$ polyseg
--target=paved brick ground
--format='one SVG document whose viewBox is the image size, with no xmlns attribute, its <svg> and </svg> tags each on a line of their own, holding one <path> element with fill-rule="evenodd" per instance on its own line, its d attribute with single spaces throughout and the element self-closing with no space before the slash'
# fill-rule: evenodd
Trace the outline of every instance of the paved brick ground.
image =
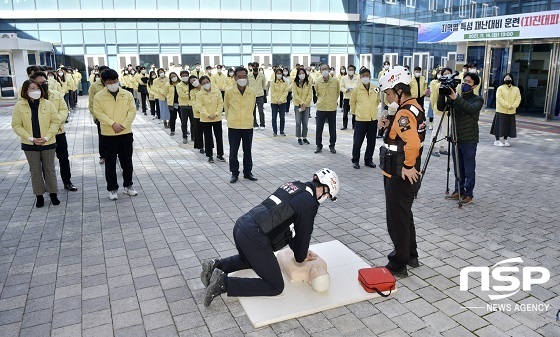
<svg viewBox="0 0 560 337">
<path fill-rule="evenodd" d="M 134 124 L 134 183 L 140 194 L 133 198 L 121 194 L 117 203 L 108 199 L 102 166 L 97 163 L 97 136 L 82 96 L 79 109 L 71 115 L 67 130 L 74 183 L 81 189 L 77 192 L 59 191 L 62 205 L 36 209 L 34 203 L 28 169 L 19 141 L 10 128 L 11 107 L 0 108 L 0 336 L 238 336 L 472 336 L 560 336 L 560 324 L 554 320 L 560 304 L 560 269 L 558 192 L 560 188 L 557 171 L 560 166 L 560 134 L 521 127 L 510 148 L 494 148 L 489 130 L 490 116 L 482 117 L 474 203 L 460 209 L 443 198 L 446 184 L 446 159 L 433 158 L 414 208 L 422 267 L 410 270 L 410 277 L 398 281 L 399 292 L 390 299 L 365 301 L 254 330 L 236 298 L 218 297 L 209 309 L 202 307 L 203 287 L 198 277 L 202 260 L 234 253 L 231 235 L 234 220 L 268 195 L 284 180 L 308 179 L 315 170 L 326 165 L 340 174 L 343 188 L 338 202 L 320 207 L 312 242 L 340 240 L 373 265 L 383 265 L 391 246 L 386 229 L 383 187 L 379 169 L 353 169 L 350 160 L 352 131 L 338 131 L 337 154 L 313 154 L 314 145 L 299 146 L 293 136 L 272 138 L 270 110 L 267 106 L 267 130 L 255 131 L 254 154 L 256 182 L 241 181 L 230 186 L 227 163 L 210 164 L 188 144 L 182 145 L 178 136 L 171 137 L 158 124 L 139 114 Z M 466 266 L 490 266 L 504 259 L 521 255 L 526 265 L 547 267 L 552 275 L 549 282 L 495 303 L 514 304 L 551 304 L 548 312 L 490 311 L 466 307 L 484 307 L 489 300 L 477 277 L 470 278 L 469 291 L 459 292 L 459 270 Z M 294 134 L 293 113 L 287 116 L 286 134 Z M 314 143 L 314 125 L 310 125 L 310 140 Z"/>
</svg>

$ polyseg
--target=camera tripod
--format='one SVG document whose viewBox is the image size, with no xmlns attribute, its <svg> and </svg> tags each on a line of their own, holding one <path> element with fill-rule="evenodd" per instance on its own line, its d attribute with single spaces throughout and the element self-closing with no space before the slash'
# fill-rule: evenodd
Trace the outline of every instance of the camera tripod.
<svg viewBox="0 0 560 337">
<path fill-rule="evenodd" d="M 457 137 L 457 130 L 454 107 L 449 100 L 446 100 L 446 105 L 436 130 L 435 134 L 432 135 L 432 140 L 427 155 L 426 159 L 420 171 L 421 174 L 419 180 L 419 188 L 420 188 L 423 178 L 427 170 L 428 165 L 436 143 L 445 140 L 448 142 L 447 151 L 447 170 L 446 189 L 445 194 L 449 195 L 450 187 L 449 189 L 450 179 L 450 167 L 451 153 L 453 152 L 456 165 L 455 165 L 455 180 L 458 187 L 457 189 L 458 195 L 458 207 L 462 209 L 461 183 L 460 185 L 461 179 L 459 168 L 458 148 Z M 438 140 L 438 136 L 441 130 L 446 114 L 447 116 L 447 134 Z M 453 146 L 453 151 L 451 151 L 451 146 Z"/>
</svg>

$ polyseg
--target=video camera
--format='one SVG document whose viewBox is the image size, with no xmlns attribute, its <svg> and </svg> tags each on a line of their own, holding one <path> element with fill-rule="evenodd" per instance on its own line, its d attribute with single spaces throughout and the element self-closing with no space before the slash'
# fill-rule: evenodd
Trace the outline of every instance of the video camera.
<svg viewBox="0 0 560 337">
<path fill-rule="evenodd" d="M 455 91 L 456 87 L 461 83 L 461 79 L 455 77 L 459 75 L 459 73 L 460 72 L 456 71 L 452 74 L 448 75 L 442 75 L 438 80 L 440 83 L 439 94 L 442 95 L 447 96 L 451 95 L 451 91 Z"/>
</svg>

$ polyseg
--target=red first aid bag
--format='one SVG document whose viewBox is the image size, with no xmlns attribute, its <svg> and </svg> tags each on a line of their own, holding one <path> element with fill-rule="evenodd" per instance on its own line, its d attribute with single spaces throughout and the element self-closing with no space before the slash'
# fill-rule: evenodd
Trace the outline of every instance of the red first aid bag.
<svg viewBox="0 0 560 337">
<path fill-rule="evenodd" d="M 358 280 L 366 292 L 372 293 L 376 292 L 383 297 L 387 297 L 391 294 L 392 290 L 396 289 L 396 279 L 390 272 L 387 268 L 383 267 L 374 267 L 370 268 L 363 268 L 358 271 Z M 388 291 L 390 292 L 387 294 L 381 293 Z"/>
</svg>

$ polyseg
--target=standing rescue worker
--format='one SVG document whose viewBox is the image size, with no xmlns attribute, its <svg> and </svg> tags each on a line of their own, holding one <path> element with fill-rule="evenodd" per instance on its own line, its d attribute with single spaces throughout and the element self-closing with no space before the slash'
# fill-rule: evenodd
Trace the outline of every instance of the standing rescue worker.
<svg viewBox="0 0 560 337">
<path fill-rule="evenodd" d="M 285 183 L 281 186 L 270 196 L 237 220 L 233 230 L 233 237 L 239 254 L 227 258 L 204 261 L 202 265 L 201 281 L 207 287 L 204 304 L 207 308 L 215 297 L 227 292 L 228 296 L 275 296 L 281 294 L 284 288 L 284 281 L 278 261 L 274 253 L 287 245 L 292 249 L 296 263 L 301 263 L 305 261 L 315 259 L 309 251 L 309 247 L 314 221 L 319 205 L 327 199 L 335 201 L 340 190 L 340 182 L 336 173 L 328 168 L 323 168 L 315 173 L 312 181 L 304 183 L 297 181 Z M 244 278 L 230 277 L 226 274 L 244 269 L 253 269 L 260 278 Z"/>
<path fill-rule="evenodd" d="M 406 264 L 412 267 L 419 267 L 415 228 L 412 210 L 412 204 L 419 186 L 418 182 L 423 141 L 425 136 L 425 122 L 424 109 L 411 94 L 410 85 L 412 78 L 410 71 L 401 66 L 394 66 L 381 77 L 379 85 L 381 90 L 386 94 L 389 107 L 393 107 L 398 112 L 389 120 L 383 119 L 381 125 L 387 128 L 384 135 L 384 144 L 380 149 L 380 167 L 384 176 L 384 182 L 386 201 L 386 212 L 388 231 L 395 249 L 388 255 L 389 263 L 385 266 L 392 274 L 403 277 L 408 276 Z"/>
</svg>

